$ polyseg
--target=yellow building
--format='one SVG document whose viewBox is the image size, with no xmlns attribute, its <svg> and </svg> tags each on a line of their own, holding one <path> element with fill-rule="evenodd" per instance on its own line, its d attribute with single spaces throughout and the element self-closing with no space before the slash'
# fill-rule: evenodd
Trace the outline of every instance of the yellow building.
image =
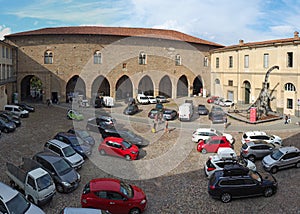
<svg viewBox="0 0 300 214">
<path fill-rule="evenodd" d="M 217 49 L 211 51 L 211 89 L 212 95 L 216 95 L 230 99 L 239 104 L 250 104 L 255 102 L 262 88 L 262 84 L 264 81 L 267 70 L 273 66 L 279 66 L 279 70 L 276 69 L 271 72 L 268 78 L 270 95 L 274 98 L 271 102 L 271 110 L 286 114 L 299 115 L 300 96 L 296 94 L 300 87 L 300 45 L 300 39 L 297 31 L 292 38 L 255 42 L 246 43 L 242 40 L 239 41 L 239 44 Z"/>
</svg>

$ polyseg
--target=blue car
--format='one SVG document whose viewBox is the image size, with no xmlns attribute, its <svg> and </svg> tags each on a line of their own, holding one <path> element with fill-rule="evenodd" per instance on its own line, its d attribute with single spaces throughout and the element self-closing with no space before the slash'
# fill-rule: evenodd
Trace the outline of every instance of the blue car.
<svg viewBox="0 0 300 214">
<path fill-rule="evenodd" d="M 93 136 L 90 135 L 88 131 L 84 130 L 71 128 L 71 130 L 70 128 L 67 132 L 72 134 L 76 134 L 76 136 L 80 138 L 84 141 L 88 143 L 89 145 L 93 146 L 95 143 L 95 138 L 94 140 Z"/>
<path fill-rule="evenodd" d="M 60 132 L 55 135 L 54 139 L 56 139 L 65 143 L 69 145 L 79 154 L 84 158 L 86 158 L 91 155 L 92 151 L 92 146 L 85 142 L 75 134 L 70 133 L 66 132 Z"/>
</svg>

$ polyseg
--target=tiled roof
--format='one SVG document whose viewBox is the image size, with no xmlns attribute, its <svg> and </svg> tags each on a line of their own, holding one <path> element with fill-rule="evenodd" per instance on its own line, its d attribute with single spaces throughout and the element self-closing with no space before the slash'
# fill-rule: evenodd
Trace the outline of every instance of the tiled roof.
<svg viewBox="0 0 300 214">
<path fill-rule="evenodd" d="M 111 27 L 89 26 L 75 26 L 73 27 L 65 27 L 45 28 L 36 30 L 28 31 L 12 34 L 5 36 L 6 38 L 13 37 L 23 36 L 44 35 L 69 35 L 67 34 L 73 35 L 111 35 L 128 37 L 130 36 L 145 37 L 156 38 L 160 38 L 172 40 L 176 40 L 193 43 L 209 45 L 219 47 L 225 47 L 219 44 L 188 35 L 177 31 L 171 30 L 158 29 L 144 28 L 138 28 L 116 27 Z"/>
</svg>

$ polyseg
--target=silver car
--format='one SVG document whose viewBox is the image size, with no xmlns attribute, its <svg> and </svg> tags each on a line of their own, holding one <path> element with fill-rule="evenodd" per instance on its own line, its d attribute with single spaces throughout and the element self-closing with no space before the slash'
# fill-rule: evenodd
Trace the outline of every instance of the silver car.
<svg viewBox="0 0 300 214">
<path fill-rule="evenodd" d="M 262 163 L 263 166 L 266 171 L 270 171 L 271 173 L 275 173 L 280 169 L 296 166 L 298 168 L 300 168 L 300 150 L 297 148 L 293 146 L 288 146 L 290 147 L 283 147 L 273 151 L 273 153 L 263 158 Z"/>
</svg>

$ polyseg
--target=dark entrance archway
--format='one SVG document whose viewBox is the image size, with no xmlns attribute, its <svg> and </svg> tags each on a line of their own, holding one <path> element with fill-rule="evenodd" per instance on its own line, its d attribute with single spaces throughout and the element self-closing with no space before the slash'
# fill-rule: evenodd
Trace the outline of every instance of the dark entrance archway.
<svg viewBox="0 0 300 214">
<path fill-rule="evenodd" d="M 138 87 L 138 92 L 139 94 L 143 93 L 148 96 L 153 96 L 154 94 L 153 83 L 151 79 L 148 75 L 144 76 L 140 81 Z"/>
<path fill-rule="evenodd" d="M 41 80 L 37 77 L 33 75 L 29 75 L 25 77 L 24 77 L 21 82 L 21 101 L 29 100 L 30 101 L 42 101 L 43 99 L 43 93 L 42 89 L 43 85 Z"/>
<path fill-rule="evenodd" d="M 244 81 L 244 90 L 245 88 L 244 95 L 244 100 L 245 104 L 249 104 L 250 102 L 251 87 L 251 85 L 249 81 Z"/>
<path fill-rule="evenodd" d="M 177 97 L 181 97 L 188 96 L 188 84 L 187 77 L 184 75 L 182 75 L 179 79 L 177 85 Z"/>
<path fill-rule="evenodd" d="M 166 75 L 160 80 L 159 85 L 159 95 L 162 95 L 168 98 L 172 97 L 172 84 L 170 79 L 168 75 Z"/>
<path fill-rule="evenodd" d="M 116 100 L 120 100 L 128 98 L 133 96 L 133 86 L 132 82 L 128 76 L 126 75 L 124 75 L 117 81 L 116 86 Z"/>
<path fill-rule="evenodd" d="M 199 76 L 198 76 L 194 79 L 193 84 L 193 95 L 199 95 L 197 94 L 202 93 L 203 86 L 201 77 Z"/>
<path fill-rule="evenodd" d="M 86 87 L 84 82 L 81 77 L 77 76 L 79 75 L 74 75 L 67 83 L 66 88 L 66 97 L 73 97 L 77 95 L 84 95 L 82 96 L 86 97 Z"/>
<path fill-rule="evenodd" d="M 97 77 L 94 81 L 92 85 L 92 97 L 99 95 L 104 96 L 110 96 L 110 85 L 106 77 L 102 76 Z"/>
</svg>

